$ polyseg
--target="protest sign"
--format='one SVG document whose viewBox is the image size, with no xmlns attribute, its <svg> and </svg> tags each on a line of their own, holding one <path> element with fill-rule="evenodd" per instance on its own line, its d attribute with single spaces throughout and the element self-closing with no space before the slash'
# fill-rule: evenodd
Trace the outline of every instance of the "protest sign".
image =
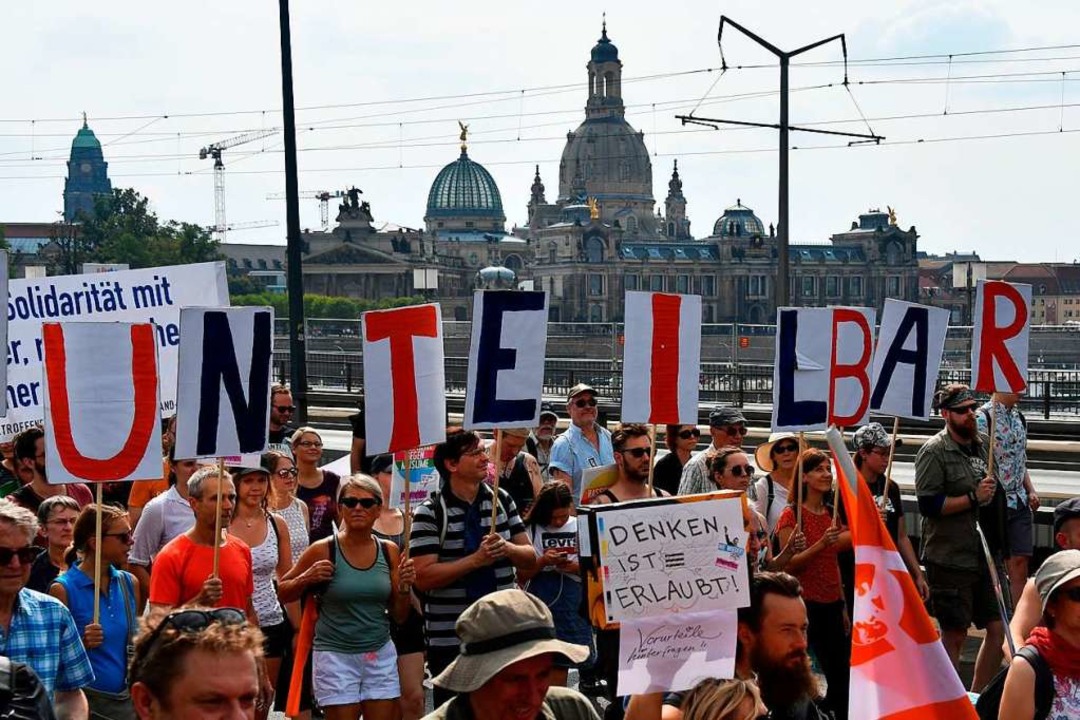
<svg viewBox="0 0 1080 720">
<path fill-rule="evenodd" d="M 831 328 L 832 356 L 830 364 L 829 423 L 840 427 L 862 425 L 868 421 L 871 390 L 870 376 L 874 349 L 874 332 L 876 312 L 872 309 L 860 307 L 830 307 L 832 318 Z"/>
<path fill-rule="evenodd" d="M 177 388 L 177 422 L 175 448 L 176 457 L 201 458 L 264 452 L 267 448 L 273 338 L 273 309 L 256 307 L 220 308 L 187 307 L 180 310 L 181 328 Z"/>
<path fill-rule="evenodd" d="M 426 499 L 439 488 L 441 480 L 433 460 L 435 446 L 426 446 L 412 450 L 394 453 L 390 497 L 388 501 L 390 507 L 402 509 L 406 507 L 405 491 L 406 469 L 408 474 L 409 500 L 411 507 L 415 507 Z"/>
<path fill-rule="evenodd" d="M 748 603 L 746 543 L 747 534 L 744 528 L 744 496 L 739 493 L 715 493 L 706 495 L 620 503 L 594 506 L 596 544 L 603 586 L 603 601 L 607 623 L 620 622 L 675 613 L 733 609 Z"/>
<path fill-rule="evenodd" d="M 872 411 L 909 419 L 928 419 L 933 392 L 936 385 L 948 327 L 949 310 L 891 299 L 885 300 L 874 358 L 873 385 L 870 407 Z"/>
<path fill-rule="evenodd" d="M 618 472 L 616 464 L 584 468 L 582 472 L 582 493 L 579 504 L 586 505 L 591 503 L 606 489 L 614 485 L 618 478 Z"/>
<path fill-rule="evenodd" d="M 702 301 L 700 296 L 630 291 L 625 296 L 625 328 L 623 366 L 622 421 L 661 424 L 697 424 L 701 341 Z"/>
<path fill-rule="evenodd" d="M 42 326 L 44 385 L 42 396 L 45 418 L 45 462 L 48 481 L 53 484 L 161 479 L 161 425 L 159 419 L 159 376 L 155 328 L 150 324 L 71 322 L 67 323 L 47 323 Z"/>
<path fill-rule="evenodd" d="M 474 293 L 472 329 L 463 425 L 465 429 L 480 429 L 534 427 L 538 425 L 543 388 L 546 345 L 547 293 L 506 290 L 481 290 Z"/>
<path fill-rule="evenodd" d="M 0 250 L 0 303 L 6 307 L 8 302 L 8 255 L 6 251 Z M 7 348 L 8 329 L 9 319 L 8 314 L 4 314 L 0 319 L 0 342 Z M 7 383 L 8 369 L 8 363 L 4 363 L 0 368 L 0 387 L 10 390 Z M 7 413 L 8 401 L 8 391 L 0 394 L 0 418 Z"/>
<path fill-rule="evenodd" d="M 830 364 L 832 360 L 832 310 L 825 308 L 778 308 L 777 314 L 773 392 L 772 431 L 809 431 L 825 429 L 829 415 L 828 400 L 830 393 Z"/>
<path fill-rule="evenodd" d="M 0 439 L 8 439 L 24 429 L 40 422 L 43 417 L 42 371 L 43 349 L 41 326 L 46 321 L 152 322 L 159 355 L 161 415 L 175 413 L 176 372 L 179 340 L 179 311 L 181 306 L 227 306 L 229 302 L 224 263 L 218 262 L 153 268 L 106 273 L 11 280 L 7 302 L 8 331 L 7 346 L 7 414 L 0 423 Z"/>
<path fill-rule="evenodd" d="M 426 304 L 364 313 L 361 320 L 362 327 L 366 453 L 370 455 L 407 450 L 444 441 L 446 428 L 446 406 L 443 337 L 440 305 Z"/>
<path fill-rule="evenodd" d="M 737 610 L 717 610 L 643 618 L 623 623 L 620 629 L 620 637 L 617 694 L 621 696 L 647 693 L 688 690 L 704 678 L 733 678 L 737 640 Z"/>
<path fill-rule="evenodd" d="M 999 281 L 980 281 L 977 286 L 972 341 L 972 389 L 981 392 L 1023 393 L 1027 386 L 1030 324 L 1029 319 L 1032 300 L 1032 285 L 1016 284 Z"/>
</svg>

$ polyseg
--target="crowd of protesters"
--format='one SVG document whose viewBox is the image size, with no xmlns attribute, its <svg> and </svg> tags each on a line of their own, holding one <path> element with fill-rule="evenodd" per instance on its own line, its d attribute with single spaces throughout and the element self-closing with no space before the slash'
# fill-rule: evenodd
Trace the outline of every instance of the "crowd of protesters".
<svg viewBox="0 0 1080 720">
<path fill-rule="evenodd" d="M 60 718 L 267 718 L 274 708 L 299 718 L 417 720 L 425 714 L 425 677 L 430 676 L 436 719 L 564 718 L 652 720 L 847 719 L 854 572 L 851 534 L 835 491 L 832 458 L 791 433 L 775 433 L 754 449 L 744 447 L 750 426 L 739 408 L 717 407 L 708 414 L 708 447 L 698 452 L 702 432 L 696 425 L 667 425 L 658 443 L 646 425 L 626 423 L 608 429 L 594 389 L 581 383 L 568 391 L 564 432 L 558 409 L 545 403 L 538 427 L 502 429 L 494 439 L 452 427 L 433 455 L 441 486 L 408 517 L 391 503 L 394 460 L 365 453 L 363 414 L 352 418 L 351 474 L 343 478 L 323 467 L 323 438 L 314 427 L 292 427 L 292 395 L 283 385 L 271 389 L 270 449 L 257 464 L 220 469 L 173 455 L 174 424 L 165 425 L 161 479 L 103 488 L 107 503 L 96 506 L 86 485 L 48 483 L 42 430 L 32 427 L 0 448 L 0 654 L 30 667 Z M 883 521 L 917 589 L 940 625 L 943 644 L 955 664 L 972 625 L 985 631 L 971 689 L 977 692 L 1003 672 L 1000 718 L 1080 718 L 1080 497 L 1055 508 L 1054 537 L 1060 549 L 1029 579 L 1033 511 L 1040 505 L 1026 467 L 1026 426 L 1015 396 L 997 394 L 983 407 L 966 385 L 947 385 L 934 398 L 946 426 L 920 447 L 915 457 L 920 556 L 909 536 L 899 486 L 888 479 L 895 438 L 874 422 L 851 435 L 855 465 L 874 495 Z M 613 482 L 588 498 L 596 505 L 722 490 L 746 494 L 750 604 L 739 610 L 734 679 L 705 678 L 689 692 L 617 697 L 619 629 L 593 629 L 585 608 L 577 525 L 586 469 L 614 466 Z M 1016 609 L 1008 629 L 1000 616 L 977 524 L 1002 566 Z M 296 639 L 309 614 L 314 618 L 309 652 Z M 1019 650 L 1002 671 L 1006 631 Z M 990 474 L 986 432 L 995 432 L 994 473 Z M 567 688 L 574 670 L 581 693 Z"/>
</svg>

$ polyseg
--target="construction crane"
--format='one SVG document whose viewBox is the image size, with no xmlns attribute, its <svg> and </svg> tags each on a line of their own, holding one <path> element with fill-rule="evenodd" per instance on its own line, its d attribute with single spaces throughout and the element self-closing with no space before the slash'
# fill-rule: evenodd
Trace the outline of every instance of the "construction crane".
<svg viewBox="0 0 1080 720">
<path fill-rule="evenodd" d="M 346 197 L 347 193 L 343 191 L 327 191 L 301 191 L 298 196 L 300 199 L 316 199 L 320 201 L 320 216 L 322 228 L 325 231 L 329 230 L 329 200 L 339 198 Z M 267 200 L 275 200 L 286 199 L 286 193 L 273 193 L 267 195 Z"/>
<path fill-rule="evenodd" d="M 214 239 L 224 244 L 227 226 L 226 222 L 223 151 L 244 144 L 276 134 L 279 129 L 269 129 L 245 133 L 207 146 L 199 150 L 199 158 L 203 160 L 211 157 L 214 161 L 215 222 L 213 230 Z"/>
<path fill-rule="evenodd" d="M 261 221 L 252 221 L 236 223 L 230 223 L 223 227 L 228 231 L 238 231 L 279 226 L 279 221 L 275 220 L 263 220 Z M 216 233 L 216 226 L 208 226 L 206 229 Z"/>
</svg>

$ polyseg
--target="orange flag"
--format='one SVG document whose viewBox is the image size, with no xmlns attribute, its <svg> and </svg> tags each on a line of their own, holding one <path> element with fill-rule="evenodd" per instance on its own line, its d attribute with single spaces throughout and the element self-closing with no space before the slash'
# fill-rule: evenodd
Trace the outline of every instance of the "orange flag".
<svg viewBox="0 0 1080 720">
<path fill-rule="evenodd" d="M 826 434 L 837 468 L 837 480 L 848 516 L 855 553 L 855 597 L 852 621 L 852 648 L 850 678 L 850 717 L 862 720 L 978 720 L 977 713 L 939 639 L 939 635 L 919 595 L 914 583 L 879 514 L 871 491 L 858 474 L 839 431 L 831 427 Z"/>
</svg>

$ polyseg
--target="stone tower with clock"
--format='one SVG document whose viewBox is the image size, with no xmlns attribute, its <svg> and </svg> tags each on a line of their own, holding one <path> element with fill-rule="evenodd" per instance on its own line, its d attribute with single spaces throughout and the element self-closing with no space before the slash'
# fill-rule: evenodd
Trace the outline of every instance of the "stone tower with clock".
<svg viewBox="0 0 1080 720">
<path fill-rule="evenodd" d="M 68 176 L 65 181 L 64 194 L 64 218 L 66 222 L 75 222 L 79 214 L 88 215 L 94 211 L 94 200 L 96 196 L 111 193 L 112 186 L 107 174 L 107 164 L 104 159 L 101 145 L 94 133 L 88 126 L 84 114 L 82 127 L 74 138 L 68 165 Z"/>
</svg>

